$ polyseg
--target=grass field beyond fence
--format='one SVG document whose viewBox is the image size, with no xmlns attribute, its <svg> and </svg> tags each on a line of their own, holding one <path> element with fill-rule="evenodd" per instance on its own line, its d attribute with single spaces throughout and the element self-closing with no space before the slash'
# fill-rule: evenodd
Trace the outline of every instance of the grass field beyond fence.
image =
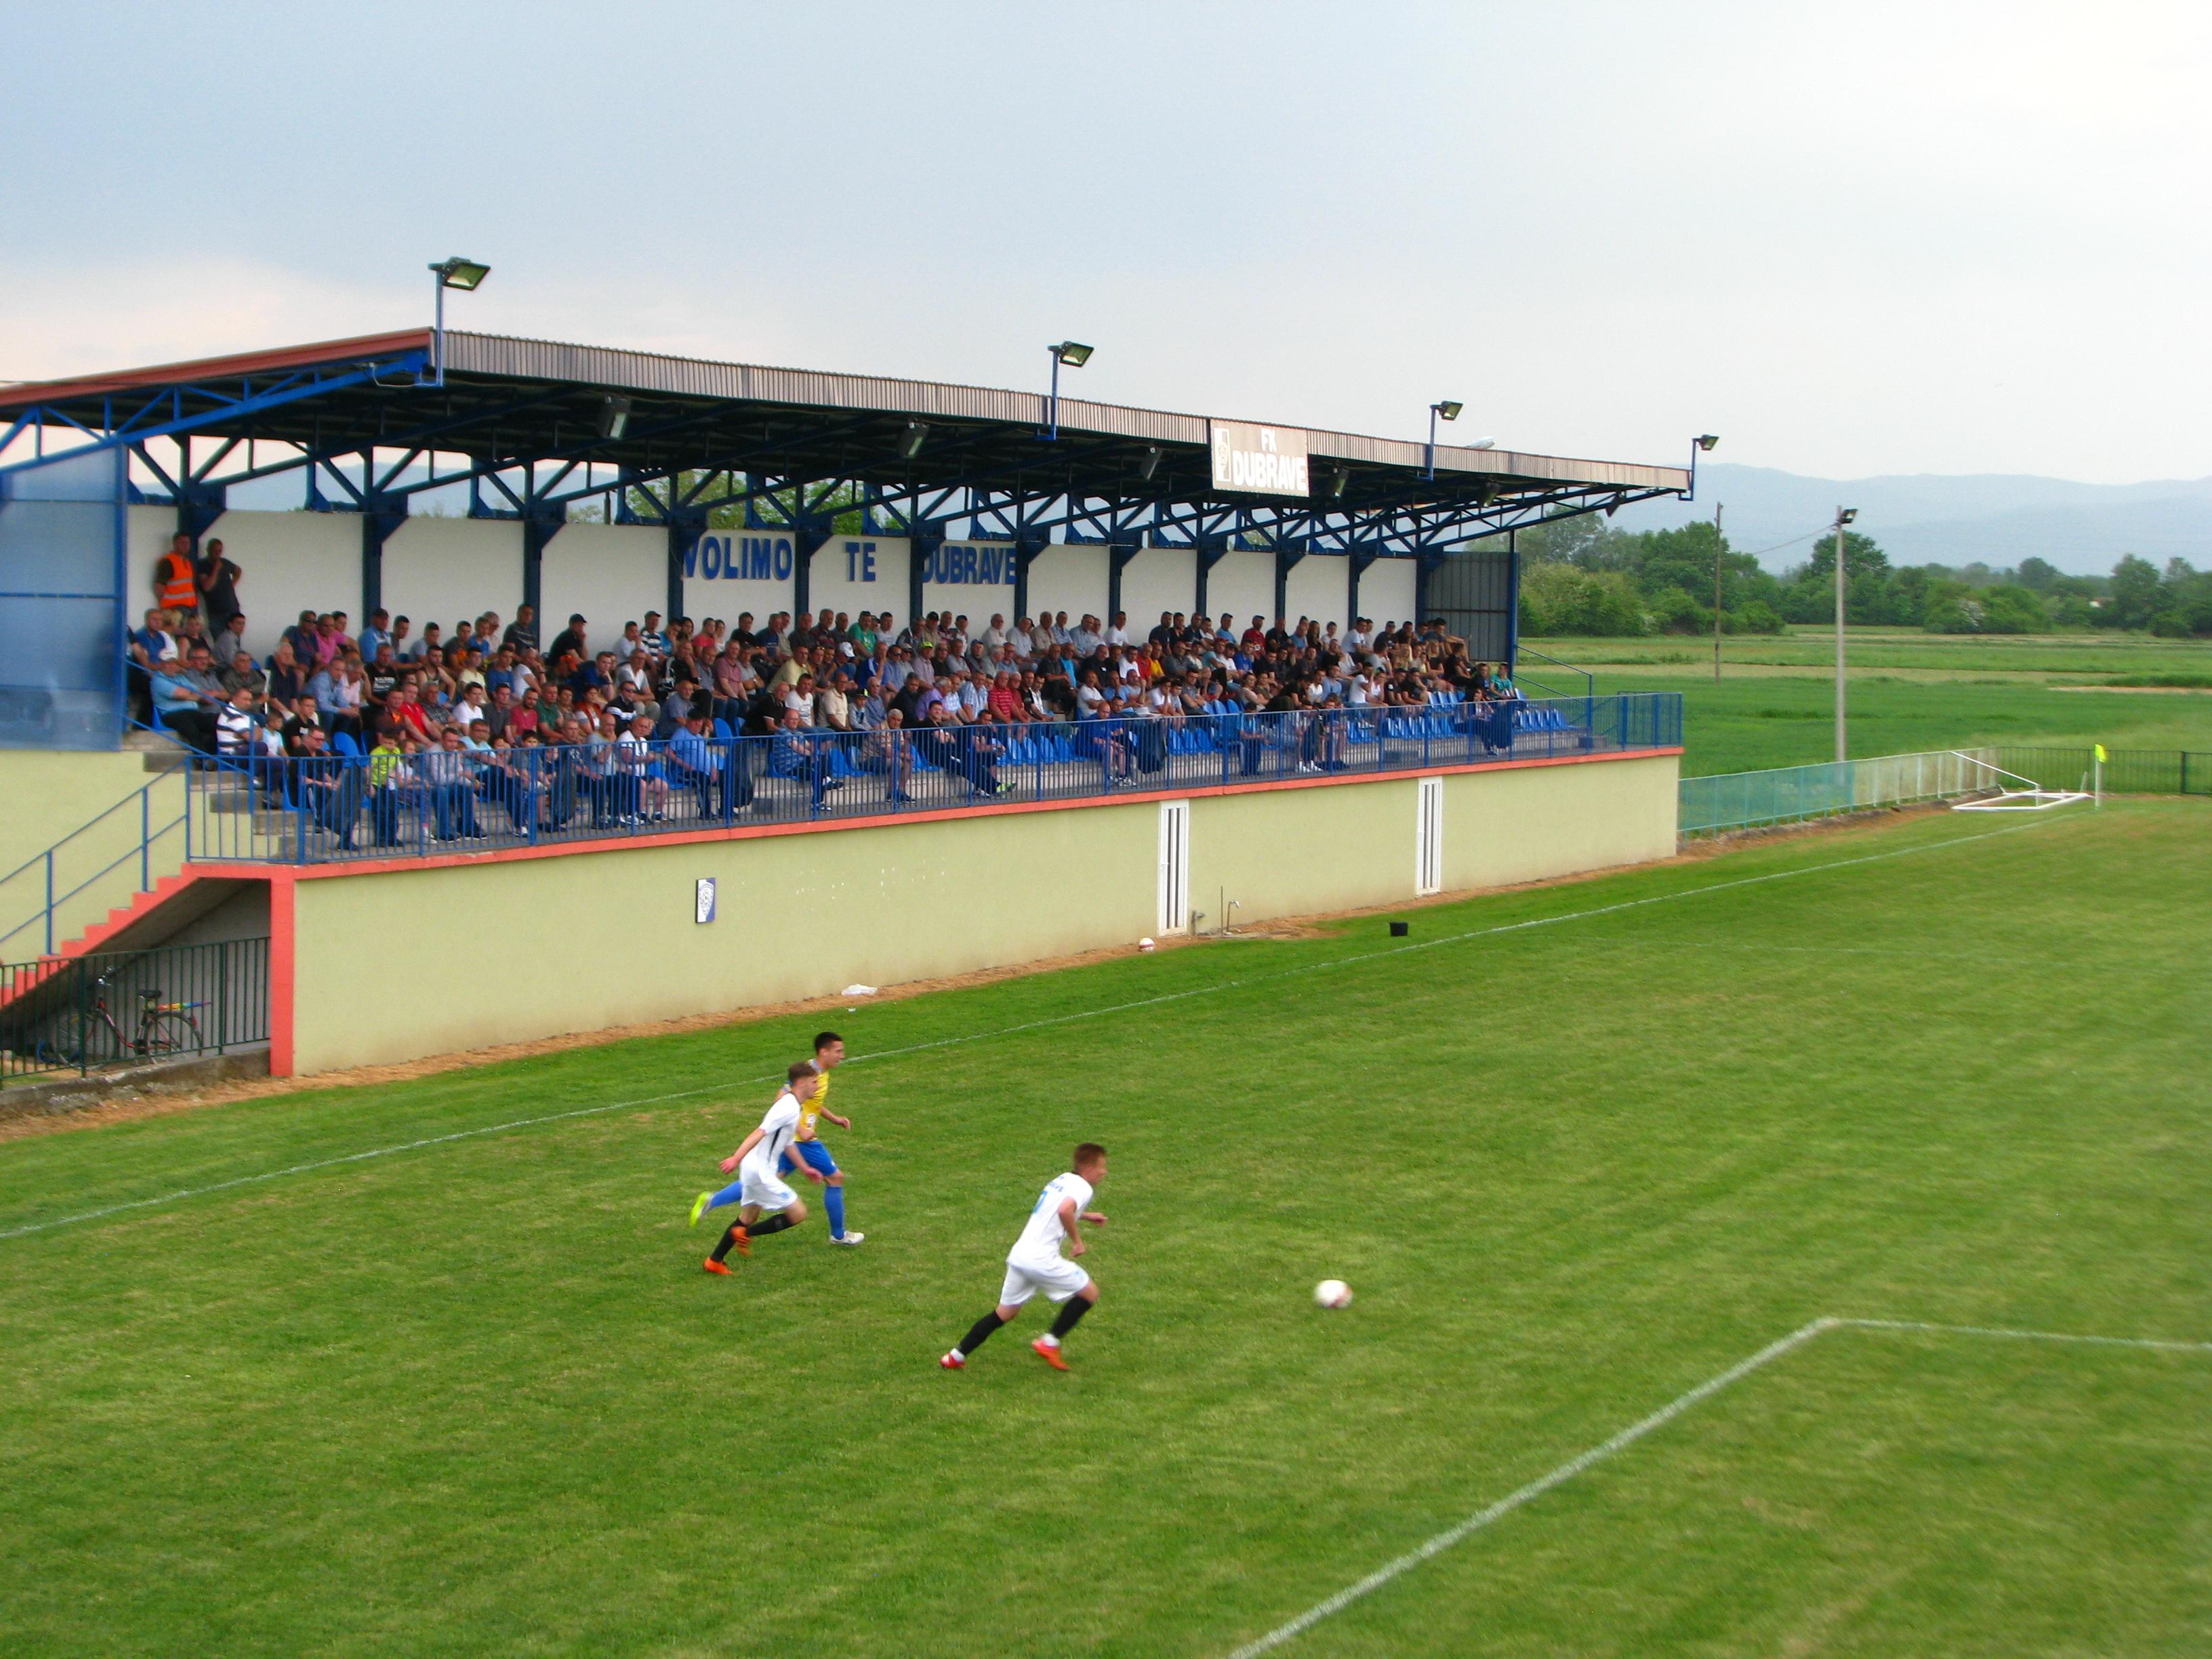
<svg viewBox="0 0 2212 1659">
<path fill-rule="evenodd" d="M 1692 1393 L 1822 1316 L 2197 1342 L 2212 1338 L 2212 1125 L 2203 1110 L 2212 1002 L 2212 806 L 2145 799 L 2008 822 L 1944 813 L 1413 911 L 1407 940 L 1369 917 L 1297 938 L 1212 943 L 836 1014 L 855 1057 L 836 1080 L 858 1250 L 829 1249 L 817 1218 L 714 1280 L 684 1213 L 820 1018 L 785 1018 L 0 1144 L 0 1646 L 11 1655 L 1225 1656 L 1532 1481 L 1541 1490 L 1279 1650 L 1314 1656 L 2203 1654 L 2212 1626 L 2212 1353 L 1837 1327 L 1704 1395 Z M 1105 1292 L 1054 1376 L 1026 1350 L 1033 1314 L 951 1376 L 934 1359 L 995 1297 L 1006 1246 L 1078 1138 L 1111 1148 L 1090 1266 Z M 1692 1403 L 1557 1485 L 1546 1477 L 1687 1395 Z M 1312 1305 L 1324 1275 L 1358 1291 L 1342 1313 Z"/>
</svg>

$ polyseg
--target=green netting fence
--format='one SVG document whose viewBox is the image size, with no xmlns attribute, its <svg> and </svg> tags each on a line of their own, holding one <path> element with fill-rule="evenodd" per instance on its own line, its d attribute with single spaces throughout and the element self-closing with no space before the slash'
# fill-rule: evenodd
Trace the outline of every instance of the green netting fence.
<svg viewBox="0 0 2212 1659">
<path fill-rule="evenodd" d="M 1822 816 L 1957 799 L 1990 793 L 1997 781 L 1986 768 L 1994 766 L 2048 789 L 2086 789 L 2091 779 L 2094 757 L 2090 748 L 2003 745 L 1893 756 L 1681 779 L 1680 785 L 1678 830 L 1684 836 L 1781 823 Z M 2102 787 L 2111 793 L 2212 794 L 2212 751 L 2107 750 Z"/>
</svg>

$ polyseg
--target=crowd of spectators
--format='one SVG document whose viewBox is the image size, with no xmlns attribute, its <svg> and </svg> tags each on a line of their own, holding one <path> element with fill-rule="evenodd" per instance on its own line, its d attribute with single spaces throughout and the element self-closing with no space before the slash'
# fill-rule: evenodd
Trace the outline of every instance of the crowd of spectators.
<svg viewBox="0 0 2212 1659">
<path fill-rule="evenodd" d="M 817 760 L 829 744 L 901 800 L 916 760 L 965 779 L 978 795 L 998 792 L 994 760 L 1029 729 L 1081 736 L 1114 777 L 1186 724 L 1248 714 L 1406 709 L 1518 698 L 1502 666 L 1474 661 L 1441 622 L 1337 624 L 1164 612 L 1151 628 L 1064 611 L 971 624 L 967 616 L 933 611 L 903 629 L 887 611 L 676 620 L 652 611 L 605 639 L 580 614 L 546 642 L 527 605 L 509 623 L 490 611 L 452 629 L 374 610 L 356 637 L 346 612 L 301 612 L 265 656 L 249 650 L 236 590 L 242 574 L 213 540 L 197 559 L 183 537 L 156 573 L 157 605 L 128 640 L 132 690 L 145 719 L 206 755 L 328 763 L 285 769 L 286 787 L 349 835 L 365 791 L 380 834 L 406 797 L 426 805 L 442 839 L 475 836 L 479 800 L 560 827 L 577 811 L 628 824 L 662 814 L 672 791 L 696 795 L 702 815 L 723 816 L 751 802 L 756 775 L 808 780 L 817 800 L 843 781 Z M 550 768 L 531 750 L 583 750 L 574 764 Z M 1302 770 L 1331 765 L 1326 741 L 1300 761 Z"/>
</svg>

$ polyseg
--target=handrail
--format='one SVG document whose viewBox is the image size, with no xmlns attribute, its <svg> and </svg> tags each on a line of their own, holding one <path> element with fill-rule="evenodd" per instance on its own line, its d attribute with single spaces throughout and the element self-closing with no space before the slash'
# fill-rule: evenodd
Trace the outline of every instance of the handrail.
<svg viewBox="0 0 2212 1659">
<path fill-rule="evenodd" d="M 1534 657 L 1571 672 L 1582 674 L 1585 681 L 1585 690 L 1580 695 L 1587 697 L 1595 696 L 1595 676 L 1591 672 L 1555 658 L 1521 643 L 1516 648 L 1516 659 L 1522 657 Z M 1528 683 L 1553 692 L 1554 696 L 1572 696 L 1577 694 L 1560 693 L 1541 682 L 1531 680 Z"/>
<path fill-rule="evenodd" d="M 152 823 L 152 792 L 168 780 L 156 776 L 133 793 L 124 797 L 0 878 L 0 889 L 38 868 L 45 876 L 45 894 L 25 919 L 0 935 L 0 946 L 40 921 L 45 921 L 45 952 L 52 954 L 55 911 L 135 855 L 140 861 L 138 891 L 149 890 L 152 885 L 151 854 L 153 844 L 182 824 L 189 838 L 190 794 L 187 787 L 185 805 L 177 816 L 155 830 Z M 139 811 L 137 842 L 65 893 L 57 895 L 54 890 L 55 855 L 113 816 L 135 805 Z"/>
</svg>

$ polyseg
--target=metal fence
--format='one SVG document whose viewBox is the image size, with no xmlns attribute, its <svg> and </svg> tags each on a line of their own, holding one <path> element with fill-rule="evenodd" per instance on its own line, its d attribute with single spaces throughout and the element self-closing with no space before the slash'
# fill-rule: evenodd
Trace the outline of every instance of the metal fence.
<svg viewBox="0 0 2212 1659">
<path fill-rule="evenodd" d="M 2106 792 L 2122 793 L 2212 794 L 2212 752 L 2108 749 L 2101 781 Z M 2003 745 L 1991 751 L 1998 765 L 2033 780 L 2041 787 L 2070 789 L 2084 788 L 2093 776 L 2094 754 L 2090 748 Z"/>
<path fill-rule="evenodd" d="M 125 1066 L 211 1054 L 265 1042 L 269 1036 L 268 993 L 269 938 L 257 938 L 0 965 L 0 1077 Z"/>
<path fill-rule="evenodd" d="M 1996 763 L 1996 750 L 1978 750 L 1909 754 L 1682 779 L 1680 783 L 1678 834 L 1687 836 L 1790 822 L 1820 816 L 1958 798 L 1990 790 L 1991 776 L 1978 763 Z"/>
<path fill-rule="evenodd" d="M 883 817 L 959 809 L 986 801 L 1059 801 L 1299 778 L 1410 771 L 1492 760 L 1580 757 L 1679 746 L 1683 712 L 1679 693 L 1637 693 L 1509 703 L 1463 702 L 1419 708 L 1234 714 L 845 733 L 811 731 L 759 738 L 692 738 L 631 745 L 587 744 L 199 763 L 191 775 L 188 831 L 192 860 L 306 863 L 519 848 L 740 825 Z"/>
</svg>

